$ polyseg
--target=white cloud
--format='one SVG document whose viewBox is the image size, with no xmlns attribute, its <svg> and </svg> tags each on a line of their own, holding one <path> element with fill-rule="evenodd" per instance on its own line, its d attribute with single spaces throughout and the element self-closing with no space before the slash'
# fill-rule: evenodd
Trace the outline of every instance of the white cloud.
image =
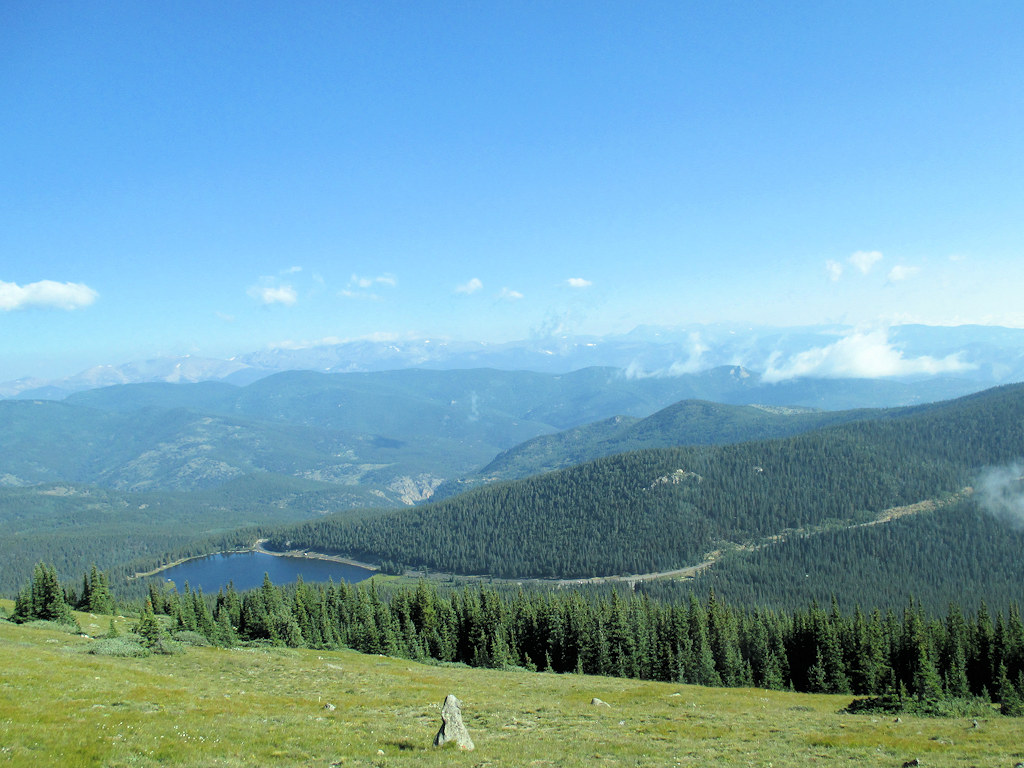
<svg viewBox="0 0 1024 768">
<path fill-rule="evenodd" d="M 920 272 L 920 268 L 915 266 L 895 265 L 890 271 L 888 275 L 888 280 L 892 282 L 905 280 L 915 275 Z"/>
<path fill-rule="evenodd" d="M 483 285 L 482 281 L 475 277 L 470 279 L 466 284 L 459 285 L 455 288 L 455 292 L 459 293 L 470 294 L 474 293 L 482 289 Z"/>
<path fill-rule="evenodd" d="M 883 254 L 878 251 L 857 251 L 850 256 L 849 261 L 863 274 L 867 274 L 877 262 L 883 258 Z"/>
<path fill-rule="evenodd" d="M 523 299 L 524 297 L 522 293 L 505 287 L 503 287 L 499 293 L 498 298 L 511 301 Z"/>
<path fill-rule="evenodd" d="M 392 275 L 387 273 L 374 277 L 365 277 L 352 274 L 348 287 L 350 291 L 354 287 L 362 289 L 367 289 L 375 285 L 385 285 L 391 287 L 397 286 L 397 279 Z"/>
<path fill-rule="evenodd" d="M 346 288 L 339 292 L 340 296 L 348 298 L 363 299 L 374 301 L 380 301 L 381 297 L 369 289 L 381 285 L 394 288 L 397 284 L 397 280 L 391 273 L 385 273 L 380 275 L 372 277 L 360 276 L 356 274 L 352 275 Z"/>
<path fill-rule="evenodd" d="M 632 360 L 625 370 L 625 377 L 632 379 L 677 377 L 707 369 L 703 357 L 711 348 L 702 339 L 699 333 L 695 331 L 688 334 L 688 346 L 686 359 L 679 359 L 674 361 L 667 367 L 649 371 L 637 360 Z"/>
<path fill-rule="evenodd" d="M 965 371 L 976 367 L 962 359 L 960 352 L 941 358 L 929 357 L 905 358 L 902 352 L 889 342 L 887 329 L 869 331 L 854 331 L 831 344 L 797 353 L 784 362 L 780 362 L 780 355 L 776 354 L 770 358 L 763 380 L 769 383 L 804 377 L 839 378 L 875 378 Z"/>
<path fill-rule="evenodd" d="M 337 294 L 343 298 L 358 299 L 372 301 L 381 301 L 381 297 L 377 294 L 369 291 L 343 289 Z"/>
<path fill-rule="evenodd" d="M 828 260 L 826 263 L 826 270 L 831 281 L 835 282 L 839 280 L 843 272 L 844 268 L 842 264 L 833 260 Z"/>
<path fill-rule="evenodd" d="M 302 350 L 328 346 L 335 346 L 355 342 L 391 342 L 400 340 L 402 337 L 395 333 L 389 332 L 375 332 L 368 334 L 350 337 L 328 336 L 313 340 L 284 340 L 268 344 L 267 348 L 271 350 Z"/>
<path fill-rule="evenodd" d="M 21 286 L 17 284 L 0 281 L 0 310 L 8 311 L 32 306 L 73 310 L 91 305 L 98 297 L 98 293 L 87 285 L 68 282 L 62 283 L 49 280 L 43 280 Z"/>
<path fill-rule="evenodd" d="M 570 287 L 577 288 L 583 288 L 591 286 L 592 282 L 583 278 L 577 277 L 571 277 L 573 278 L 568 278 L 567 283 Z"/>
<path fill-rule="evenodd" d="M 1024 486 L 1021 481 L 1024 477 L 1024 468 L 1018 462 L 1006 466 L 990 467 L 982 471 L 974 484 L 979 505 L 986 512 L 1010 524 L 1018 530 L 1024 527 Z"/>
<path fill-rule="evenodd" d="M 288 306 L 294 305 L 297 300 L 297 293 L 293 287 L 287 284 L 279 285 L 264 284 L 250 287 L 247 292 L 249 296 L 261 302 L 266 305 L 281 304 Z"/>
</svg>

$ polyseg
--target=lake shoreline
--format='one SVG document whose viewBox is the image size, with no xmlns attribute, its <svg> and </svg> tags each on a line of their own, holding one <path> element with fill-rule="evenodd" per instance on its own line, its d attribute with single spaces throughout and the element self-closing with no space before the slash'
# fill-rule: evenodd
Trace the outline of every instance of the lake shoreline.
<svg viewBox="0 0 1024 768">
<path fill-rule="evenodd" d="M 306 558 L 336 562 L 361 568 L 375 572 L 380 572 L 380 566 L 337 555 L 332 555 L 304 550 L 291 550 L 283 552 L 278 552 L 266 549 L 262 546 L 268 539 L 260 539 L 255 542 L 251 551 L 278 557 Z"/>
<path fill-rule="evenodd" d="M 276 557 L 286 557 L 324 560 L 357 567 L 376 573 L 380 571 L 380 566 L 371 564 L 340 556 L 301 550 L 293 550 L 285 552 L 277 552 L 265 549 L 263 545 L 267 539 L 257 539 L 251 548 L 239 549 L 233 549 L 186 557 L 145 572 L 136 572 L 129 580 L 152 577 L 162 572 L 189 562 L 219 555 L 241 554 L 248 552 L 255 552 Z"/>
</svg>

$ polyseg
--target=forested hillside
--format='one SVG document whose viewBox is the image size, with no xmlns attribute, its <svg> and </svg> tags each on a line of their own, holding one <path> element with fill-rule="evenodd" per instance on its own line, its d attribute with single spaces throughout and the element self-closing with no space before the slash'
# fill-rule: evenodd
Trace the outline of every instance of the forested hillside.
<svg viewBox="0 0 1024 768">
<path fill-rule="evenodd" d="M 128 492 L 69 484 L 49 484 L 27 488 L 0 488 L 0 541 L 4 542 L 0 564 L 0 594 L 11 594 L 32 571 L 33 563 L 42 560 L 53 564 L 63 579 L 71 577 L 96 563 L 118 581 L 138 569 L 145 570 L 179 556 L 203 554 L 224 548 L 249 546 L 256 537 L 255 527 L 306 519 L 311 515 L 344 507 L 347 497 L 337 486 L 268 475 L 256 475 L 235 479 L 218 488 L 189 493 L 161 492 Z"/>
<path fill-rule="evenodd" d="M 1024 454 L 1024 386 L 1012 385 L 940 404 L 911 409 L 790 438 L 725 446 L 660 449 L 621 454 L 538 477 L 489 487 L 416 509 L 356 522 L 329 518 L 284 529 L 271 540 L 271 545 L 307 548 L 464 573 L 484 573 L 506 577 L 574 577 L 659 571 L 697 562 L 703 554 L 726 543 L 755 543 L 779 534 L 819 526 L 868 521 L 887 509 L 952 494 L 972 483 L 981 468 L 1011 463 Z"/>
<path fill-rule="evenodd" d="M 908 515 L 884 524 L 830 529 L 810 534 L 798 535 L 755 549 L 736 549 L 725 553 L 713 566 L 687 581 L 659 580 L 637 584 L 637 590 L 659 599 L 678 600 L 691 594 L 706 595 L 711 590 L 733 604 L 795 610 L 814 601 L 824 604 L 834 597 L 846 611 L 857 604 L 899 610 L 911 595 L 929 611 L 941 614 L 952 601 L 974 611 L 983 600 L 991 607 L 1007 608 L 1021 598 L 1024 581 L 1024 533 L 1020 526 L 985 509 L 985 500 L 975 495 L 943 507 Z"/>
<path fill-rule="evenodd" d="M 620 416 L 548 435 L 542 435 L 502 452 L 477 473 L 443 484 L 434 495 L 437 500 L 480 485 L 531 476 L 615 454 L 652 448 L 697 445 L 719 445 L 790 436 L 826 426 L 880 416 L 882 411 L 865 409 L 838 411 L 818 411 L 802 408 L 756 405 L 732 405 L 699 400 L 683 400 L 642 419 Z"/>
</svg>

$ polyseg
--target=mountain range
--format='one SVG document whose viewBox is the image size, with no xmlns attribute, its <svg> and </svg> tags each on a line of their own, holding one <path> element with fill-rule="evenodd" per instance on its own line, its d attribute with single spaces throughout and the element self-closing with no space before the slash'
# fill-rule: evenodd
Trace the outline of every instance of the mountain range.
<svg viewBox="0 0 1024 768">
<path fill-rule="evenodd" d="M 242 385 L 277 372 L 296 370 L 343 373 L 418 368 L 441 370 L 484 368 L 562 373 L 589 367 L 621 368 L 631 377 L 669 377 L 727 366 L 740 366 L 763 378 L 766 383 L 808 378 L 884 378 L 918 384 L 928 380 L 954 380 L 965 391 L 1024 379 L 1024 330 L 991 326 L 954 326 L 898 325 L 883 329 L 860 329 L 843 326 L 815 326 L 792 328 L 755 328 L 721 325 L 670 327 L 641 326 L 626 334 L 599 336 L 556 335 L 505 343 L 464 342 L 445 339 L 415 338 L 376 340 L 325 341 L 306 345 L 289 345 L 218 359 L 191 356 L 159 358 L 116 365 L 99 365 L 75 375 L 51 380 L 20 378 L 0 382 L 0 397 L 60 399 L 71 393 L 99 387 L 134 383 L 220 381 Z"/>
<path fill-rule="evenodd" d="M 126 384 L 85 390 L 58 400 L 18 398 L 0 402 L 0 485 L 16 487 L 51 482 L 84 483 L 122 491 L 185 491 L 209 488 L 256 473 L 334 484 L 349 500 L 345 507 L 413 504 L 429 498 L 443 484 L 478 484 L 481 467 L 493 479 L 517 477 L 616 452 L 638 448 L 779 436 L 850 418 L 807 409 L 903 405 L 957 395 L 972 388 L 968 382 L 938 378 L 916 383 L 883 379 L 808 379 L 771 383 L 739 366 L 726 366 L 696 373 L 638 377 L 618 368 L 587 368 L 565 374 L 476 369 L 442 371 L 421 369 L 339 374 L 296 371 L 270 375 L 243 386 L 224 382 Z M 659 410 L 693 398 L 718 404 L 684 405 L 652 417 Z"/>
<path fill-rule="evenodd" d="M 899 326 L 884 335 L 820 329 L 746 335 L 711 327 L 684 332 L 645 328 L 615 339 L 512 345 L 344 344 L 273 353 L 280 365 L 318 362 L 390 369 L 341 372 L 291 370 L 275 373 L 267 361 L 164 360 L 117 370 L 115 379 L 158 379 L 98 387 L 105 374 L 0 399 L 0 536 L 20 543 L 12 553 L 23 566 L 45 555 L 73 573 L 97 559 L 104 567 L 199 551 L 217 536 L 230 547 L 252 538 L 240 526 L 273 526 L 340 513 L 342 526 L 319 540 L 372 558 L 435 568 L 508 575 L 573 576 L 666 568 L 701 557 L 714 545 L 743 546 L 794 526 L 859 525 L 887 508 L 946 498 L 971 482 L 987 452 L 999 463 L 1024 457 L 1024 445 L 1017 435 L 1019 388 L 979 389 L 1021 372 L 1022 331 L 999 328 Z M 721 464 L 769 470 L 765 449 L 782 457 L 781 476 L 793 475 L 782 496 L 760 497 L 743 469 L 717 491 L 716 509 L 760 505 L 740 530 L 726 527 L 697 503 Z M 417 550 L 456 511 L 479 538 L 472 551 Z M 546 531 L 569 513 L 570 541 L 588 541 L 586 549 L 508 556 L 526 541 L 563 542 L 566 532 Z M 554 371 L 438 365 L 485 361 L 510 364 L 544 360 Z M 773 515 L 796 500 L 813 505 L 779 528 Z M 963 524 L 952 537 L 962 541 L 986 539 L 962 509 Z M 558 366 L 585 359 L 626 363 L 562 371 Z M 701 367 L 724 358 L 761 360 L 759 370 L 734 363 Z M 799 556 L 791 553 L 763 570 L 782 574 Z M 0 584 L 15 577 L 11 558 L 0 569 Z M 380 545 L 375 525 L 401 544 Z M 716 569 L 722 588 L 742 589 Z M 479 515 L 482 508 L 504 517 L 500 524 Z M 782 554 L 800 549 L 789 544 L 770 550 Z"/>
</svg>

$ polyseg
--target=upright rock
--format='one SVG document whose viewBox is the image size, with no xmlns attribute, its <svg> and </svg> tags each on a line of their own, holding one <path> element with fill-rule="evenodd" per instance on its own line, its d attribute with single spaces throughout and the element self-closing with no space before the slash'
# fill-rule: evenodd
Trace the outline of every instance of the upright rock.
<svg viewBox="0 0 1024 768">
<path fill-rule="evenodd" d="M 453 695 L 449 693 L 444 701 L 441 711 L 442 724 L 433 742 L 435 747 L 439 747 L 453 740 L 460 749 L 473 750 L 474 744 L 463 722 L 461 712 L 461 702 Z"/>
</svg>

